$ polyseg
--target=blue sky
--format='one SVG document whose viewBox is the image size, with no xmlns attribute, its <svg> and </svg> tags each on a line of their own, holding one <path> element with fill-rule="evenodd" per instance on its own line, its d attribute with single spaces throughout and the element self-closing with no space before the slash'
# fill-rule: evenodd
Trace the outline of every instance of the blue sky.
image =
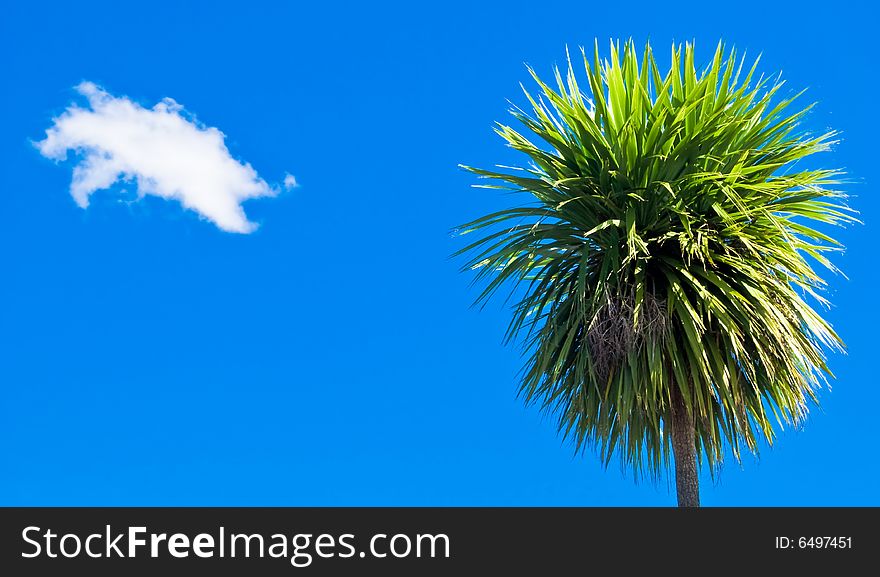
<svg viewBox="0 0 880 577">
<path fill-rule="evenodd" d="M 518 350 L 501 346 L 509 312 L 497 303 L 480 312 L 468 307 L 476 293 L 448 255 L 460 245 L 448 229 L 512 201 L 510 197 L 469 188 L 473 180 L 457 163 L 485 166 L 518 161 L 490 130 L 528 79 L 524 62 L 545 73 L 564 59 L 565 48 L 613 38 L 651 39 L 660 54 L 675 40 L 697 40 L 698 54 L 707 60 L 719 38 L 762 57 L 762 71 L 778 72 L 820 104 L 807 120 L 809 129 L 841 129 L 844 139 L 821 162 L 846 168 L 856 182 L 848 188 L 865 224 L 838 232 L 849 248 L 837 261 L 850 278 L 831 277 L 831 321 L 849 345 L 849 354 L 831 359 L 837 379 L 803 430 L 785 433 L 756 460 L 727 464 L 719 480 L 704 479 L 701 498 L 706 505 L 878 505 L 878 454 L 874 410 L 880 403 L 876 364 L 877 274 L 874 251 L 877 77 L 874 70 L 873 15 L 861 7 L 771 3 L 737 5 L 629 3 L 624 11 L 609 2 L 380 4 L 187 2 L 164 10 L 149 2 L 8 3 L 0 20 L 2 67 L 0 155 L 0 271 L 0 505 L 669 505 L 675 501 L 665 482 L 635 484 L 613 465 L 606 471 L 591 453 L 579 458 L 555 434 L 554 423 L 515 399 Z M 73 163 L 48 160 L 33 146 L 71 102 L 86 104 L 73 88 L 86 80 L 148 108 L 170 96 L 201 123 L 223 131 L 230 156 L 253 167 L 275 197 L 246 200 L 242 206 L 257 231 L 239 235 L 155 195 L 139 200 L 115 187 L 95 192 L 85 210 L 68 193 Z M 285 175 L 293 174 L 300 186 L 284 187 Z"/>
</svg>

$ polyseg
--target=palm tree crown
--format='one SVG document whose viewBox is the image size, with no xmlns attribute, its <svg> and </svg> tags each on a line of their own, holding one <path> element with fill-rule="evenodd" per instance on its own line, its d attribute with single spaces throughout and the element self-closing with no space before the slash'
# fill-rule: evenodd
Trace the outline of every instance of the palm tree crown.
<svg viewBox="0 0 880 577">
<path fill-rule="evenodd" d="M 515 303 L 507 337 L 520 339 L 527 356 L 521 383 L 522 397 L 557 416 L 561 433 L 574 439 L 576 447 L 594 446 L 606 465 L 615 454 L 638 475 L 657 476 L 668 466 L 671 446 L 670 421 L 678 398 L 689 416 L 696 459 L 715 469 L 728 446 L 737 459 L 744 448 L 754 452 L 761 437 L 772 441 L 775 423 L 800 423 L 828 371 L 824 350 L 843 347 L 841 340 L 804 297 L 825 304 L 820 292 L 825 284 L 812 267 L 818 264 L 834 269 L 824 254 L 841 246 L 816 228 L 816 223 L 839 224 L 854 220 L 836 186 L 838 171 L 798 169 L 793 163 L 829 147 L 835 133 L 811 135 L 798 127 L 808 107 L 789 112 L 797 96 L 779 99 L 780 78 L 756 78 L 755 68 L 719 44 L 711 64 L 698 71 L 692 45 L 673 46 L 669 72 L 661 74 L 648 44 L 641 59 L 630 41 L 621 50 L 612 42 L 608 61 L 582 53 L 586 83 L 582 87 L 569 57 L 567 71 L 555 70 L 555 87 L 546 84 L 529 68 L 541 94 L 527 95 L 532 111 L 511 110 L 526 131 L 499 124 L 495 131 L 513 148 L 529 157 L 527 167 L 465 168 L 493 182 L 484 186 L 525 192 L 530 202 L 463 224 L 460 232 L 480 237 L 456 254 L 468 254 L 467 266 L 486 287 L 476 300 L 482 304 L 501 287 L 510 287 Z"/>
</svg>

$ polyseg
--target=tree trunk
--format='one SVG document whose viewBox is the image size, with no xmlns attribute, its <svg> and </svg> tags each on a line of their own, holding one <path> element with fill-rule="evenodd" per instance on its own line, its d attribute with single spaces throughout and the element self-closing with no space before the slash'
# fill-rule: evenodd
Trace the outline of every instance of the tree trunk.
<svg viewBox="0 0 880 577">
<path fill-rule="evenodd" d="M 678 503 L 678 507 L 699 507 L 699 483 L 697 473 L 694 419 L 693 414 L 689 414 L 680 391 L 677 386 L 673 384 L 671 398 L 670 424 Z"/>
</svg>

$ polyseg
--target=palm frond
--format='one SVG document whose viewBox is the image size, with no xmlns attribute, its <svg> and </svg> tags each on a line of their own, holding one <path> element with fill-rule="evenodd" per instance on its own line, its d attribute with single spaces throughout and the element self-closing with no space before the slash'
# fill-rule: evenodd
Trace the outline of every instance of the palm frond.
<svg viewBox="0 0 880 577">
<path fill-rule="evenodd" d="M 755 451 L 761 438 L 772 441 L 777 425 L 801 422 L 827 374 L 826 350 L 842 348 L 842 340 L 806 300 L 806 294 L 821 304 L 824 282 L 814 267 L 834 268 L 826 255 L 842 247 L 816 226 L 844 224 L 855 220 L 838 187 L 840 174 L 837 170 L 796 170 L 795 162 L 829 148 L 836 133 L 808 134 L 800 125 L 810 106 L 791 111 L 799 96 L 779 98 L 783 84 L 779 77 L 757 77 L 757 61 L 747 67 L 745 58 L 719 44 L 709 65 L 698 71 L 692 44 L 673 46 L 669 71 L 662 76 L 648 44 L 640 60 L 633 42 L 611 44 L 608 61 L 582 50 L 583 76 L 569 57 L 567 70 L 555 69 L 554 87 L 529 70 L 539 89 L 536 95 L 525 93 L 532 110 L 511 110 L 520 127 L 498 124 L 495 132 L 530 161 L 526 166 L 493 170 L 464 167 L 492 185 L 526 194 L 531 202 L 461 225 L 461 234 L 478 237 L 456 254 L 469 257 L 464 267 L 486 284 L 476 301 L 482 304 L 504 286 L 517 295 L 507 338 L 520 340 L 527 356 L 520 387 L 523 398 L 556 416 L 560 432 L 581 448 L 592 445 L 607 464 L 615 454 L 638 474 L 659 475 L 669 464 L 670 440 L 664 432 L 673 387 L 679 389 L 695 421 L 699 455 L 712 467 L 720 463 L 727 446 L 738 459 L 743 450 Z"/>
</svg>

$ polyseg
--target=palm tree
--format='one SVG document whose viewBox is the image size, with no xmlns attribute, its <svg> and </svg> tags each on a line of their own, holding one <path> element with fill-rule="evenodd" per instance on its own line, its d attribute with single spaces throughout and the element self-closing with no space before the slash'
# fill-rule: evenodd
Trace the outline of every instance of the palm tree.
<svg viewBox="0 0 880 577">
<path fill-rule="evenodd" d="M 719 45 L 710 64 L 698 71 L 692 44 L 673 46 L 669 72 L 661 75 L 649 44 L 640 61 L 632 40 L 622 50 L 612 42 L 609 61 L 600 61 L 598 45 L 591 60 L 581 49 L 587 82 L 583 91 L 569 57 L 566 75 L 555 69 L 555 89 L 529 70 L 541 91 L 535 98 L 526 91 L 531 113 L 515 107 L 510 113 L 528 130 L 529 136 L 500 123 L 495 130 L 512 148 L 528 156 L 529 165 L 491 170 L 463 167 L 495 184 L 483 185 L 527 194 L 530 202 L 483 217 L 460 227 L 461 235 L 478 233 L 479 238 L 455 254 L 469 255 L 463 270 L 476 270 L 474 281 L 487 281 L 476 302 L 481 304 L 505 285 L 515 302 L 506 340 L 519 339 L 527 358 L 519 391 L 527 402 L 555 415 L 562 438 L 573 438 L 576 450 L 594 447 L 606 466 L 615 454 L 634 475 L 658 478 L 673 460 L 679 506 L 699 506 L 698 469 L 706 465 L 714 474 L 727 449 L 738 461 L 744 448 L 755 453 L 760 439 L 773 442 L 774 424 L 800 424 L 829 373 L 824 351 L 844 347 L 839 337 L 804 298 L 827 305 L 820 293 L 825 284 L 813 268 L 817 263 L 835 271 L 825 254 L 842 246 L 817 228 L 855 220 L 837 190 L 839 171 L 801 168 L 795 163 L 829 147 L 836 133 L 810 135 L 798 127 L 810 107 L 788 112 L 797 95 L 780 100 L 781 79 L 755 77 L 757 62 L 744 70 L 745 59 Z"/>
</svg>

